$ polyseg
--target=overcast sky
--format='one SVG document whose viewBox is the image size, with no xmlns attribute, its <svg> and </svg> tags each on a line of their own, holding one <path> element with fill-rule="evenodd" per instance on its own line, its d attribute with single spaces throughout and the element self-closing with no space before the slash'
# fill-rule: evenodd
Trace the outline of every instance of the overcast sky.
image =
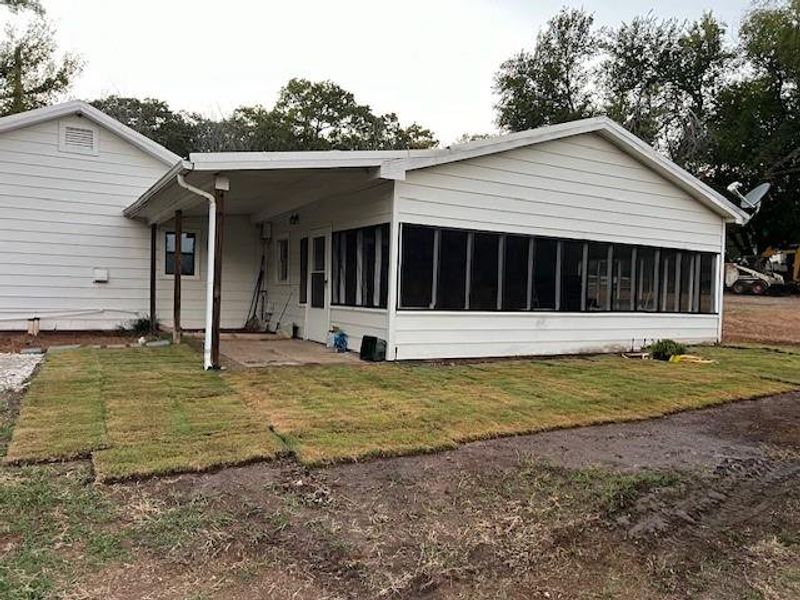
<svg viewBox="0 0 800 600">
<path fill-rule="evenodd" d="M 442 142 L 449 143 L 462 134 L 494 131 L 492 80 L 499 63 L 522 48 L 531 48 L 537 29 L 564 5 L 581 5 L 594 13 L 599 24 L 615 24 L 652 9 L 654 2 L 633 0 L 405 0 L 398 2 L 343 0 L 261 0 L 43 0 L 51 19 L 55 22 L 61 47 L 80 53 L 86 65 L 72 92 L 76 98 L 90 99 L 109 94 L 164 98 L 174 109 L 187 109 L 218 117 L 243 104 L 272 104 L 280 87 L 292 76 L 333 80 L 379 112 L 395 111 L 403 122 L 416 121 L 434 130 Z M 746 0 L 669 0 L 657 3 L 656 15 L 693 19 L 712 8 L 734 31 L 750 1 Z"/>
</svg>

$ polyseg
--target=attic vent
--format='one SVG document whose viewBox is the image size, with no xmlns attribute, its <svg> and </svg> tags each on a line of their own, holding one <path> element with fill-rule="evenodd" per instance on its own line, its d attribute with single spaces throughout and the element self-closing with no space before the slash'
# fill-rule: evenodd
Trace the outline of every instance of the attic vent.
<svg viewBox="0 0 800 600">
<path fill-rule="evenodd" d="M 98 155 L 97 140 L 97 130 L 90 127 L 84 127 L 73 125 L 62 124 L 61 131 L 60 150 L 65 152 Z"/>
</svg>

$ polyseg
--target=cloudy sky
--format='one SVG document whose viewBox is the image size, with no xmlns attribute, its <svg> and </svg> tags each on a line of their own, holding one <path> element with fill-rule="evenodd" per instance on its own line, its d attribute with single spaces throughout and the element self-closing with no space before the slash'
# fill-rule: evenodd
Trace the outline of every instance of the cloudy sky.
<svg viewBox="0 0 800 600">
<path fill-rule="evenodd" d="M 451 142 L 462 133 L 488 132 L 494 130 L 492 80 L 499 63 L 520 49 L 531 47 L 537 29 L 563 5 L 581 5 L 594 13 L 599 24 L 614 24 L 653 9 L 654 2 L 633 0 L 405 0 L 399 3 L 364 0 L 297 0 L 287 1 L 253 0 L 43 0 L 51 19 L 55 22 L 61 47 L 80 53 L 86 66 L 73 91 L 74 97 L 90 99 L 111 93 L 165 99 L 173 106 L 218 117 L 243 104 L 272 104 L 281 85 L 293 76 L 333 80 L 356 94 L 357 99 L 381 112 L 395 111 L 405 123 L 414 120 L 434 130 L 442 142 Z M 735 30 L 749 0 L 670 0 L 657 4 L 656 15 L 692 19 L 711 8 Z"/>
</svg>

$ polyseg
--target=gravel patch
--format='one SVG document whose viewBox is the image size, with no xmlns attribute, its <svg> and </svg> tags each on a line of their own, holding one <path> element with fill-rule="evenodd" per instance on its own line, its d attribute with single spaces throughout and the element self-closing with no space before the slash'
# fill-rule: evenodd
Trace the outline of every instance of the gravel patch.
<svg viewBox="0 0 800 600">
<path fill-rule="evenodd" d="M 27 355 L 11 353 L 0 353 L 0 391 L 5 391 L 10 390 L 17 391 L 23 388 L 37 366 L 43 359 L 43 355 Z"/>
</svg>

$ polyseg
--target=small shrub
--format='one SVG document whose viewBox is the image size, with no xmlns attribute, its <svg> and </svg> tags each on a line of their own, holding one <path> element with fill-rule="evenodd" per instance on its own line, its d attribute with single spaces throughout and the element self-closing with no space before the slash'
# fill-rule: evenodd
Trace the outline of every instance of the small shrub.
<svg viewBox="0 0 800 600">
<path fill-rule="evenodd" d="M 668 361 L 674 355 L 686 354 L 686 346 L 671 339 L 662 339 L 664 340 L 659 340 L 644 349 L 656 360 Z"/>
<path fill-rule="evenodd" d="M 142 336 L 151 333 L 151 320 L 147 317 L 139 317 L 124 324 L 120 325 L 118 329 L 123 332 L 130 332 L 138 336 Z M 158 321 L 155 324 L 155 330 L 158 331 Z"/>
</svg>

